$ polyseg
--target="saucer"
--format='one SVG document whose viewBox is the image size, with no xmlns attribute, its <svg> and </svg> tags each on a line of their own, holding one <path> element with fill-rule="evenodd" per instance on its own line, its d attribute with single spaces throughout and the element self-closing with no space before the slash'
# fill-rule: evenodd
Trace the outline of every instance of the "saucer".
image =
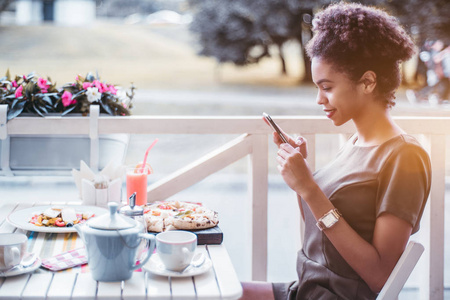
<svg viewBox="0 0 450 300">
<path fill-rule="evenodd" d="M 21 267 L 19 264 L 19 267 L 5 272 L 0 271 L 0 277 L 8 277 L 20 275 L 27 273 L 32 272 L 39 268 L 41 265 L 41 260 L 38 258 L 37 257 L 33 264 L 30 265 L 26 267 Z"/>
<path fill-rule="evenodd" d="M 166 269 L 158 254 L 154 253 L 149 260 L 143 267 L 144 270 L 157 275 L 171 277 L 189 277 L 199 275 L 204 273 L 208 271 L 212 266 L 212 262 L 206 255 L 205 262 L 201 266 L 197 267 L 190 267 L 181 273 L 175 271 L 171 271 Z"/>
</svg>

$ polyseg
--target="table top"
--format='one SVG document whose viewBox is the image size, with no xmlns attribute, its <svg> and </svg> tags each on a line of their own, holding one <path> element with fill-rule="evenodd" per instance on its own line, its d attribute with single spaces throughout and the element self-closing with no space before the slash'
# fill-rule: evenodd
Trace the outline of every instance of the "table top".
<svg viewBox="0 0 450 300">
<path fill-rule="evenodd" d="M 142 270 L 134 271 L 131 279 L 120 282 L 98 282 L 94 280 L 89 272 L 89 266 L 85 265 L 58 272 L 53 272 L 46 269 L 40 268 L 33 272 L 11 277 L 0 277 L 0 299 L 89 299 L 116 299 L 121 300 L 138 299 L 238 299 L 242 294 L 242 288 L 225 247 L 222 243 L 221 245 L 206 245 L 198 246 L 198 251 L 202 251 L 212 260 L 212 268 L 200 275 L 189 277 L 168 277 L 155 275 Z M 76 233 L 52 233 L 24 231 L 13 226 L 5 218 L 11 213 L 34 205 L 21 202 L 20 204 L 7 204 L 0 206 L 0 233 L 7 233 L 18 232 L 25 233 L 28 237 L 28 252 L 36 253 L 42 259 L 48 258 L 63 252 L 82 247 L 83 243 Z M 47 205 L 52 203 L 39 203 L 38 205 Z"/>
</svg>

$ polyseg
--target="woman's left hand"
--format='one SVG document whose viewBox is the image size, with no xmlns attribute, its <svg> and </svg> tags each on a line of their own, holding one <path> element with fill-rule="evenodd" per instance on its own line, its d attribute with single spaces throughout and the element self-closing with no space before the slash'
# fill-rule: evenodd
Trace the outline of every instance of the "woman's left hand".
<svg viewBox="0 0 450 300">
<path fill-rule="evenodd" d="M 307 192 L 309 188 L 312 188 L 316 185 L 311 172 L 307 163 L 305 159 L 301 153 L 299 147 L 293 148 L 290 144 L 284 143 L 281 144 L 277 154 L 278 154 L 277 159 L 278 165 L 277 167 L 281 174 L 284 180 L 292 190 L 294 190 L 297 194 L 302 195 Z"/>
</svg>

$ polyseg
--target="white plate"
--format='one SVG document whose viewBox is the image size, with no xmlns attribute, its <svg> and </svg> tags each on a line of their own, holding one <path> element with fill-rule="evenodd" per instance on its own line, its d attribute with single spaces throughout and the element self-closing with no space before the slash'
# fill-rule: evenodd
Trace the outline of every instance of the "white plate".
<svg viewBox="0 0 450 300">
<path fill-rule="evenodd" d="M 207 257 L 205 257 L 205 262 L 201 266 L 197 267 L 190 267 L 181 273 L 173 271 L 170 271 L 166 269 L 158 254 L 154 253 L 151 257 L 149 261 L 143 266 L 143 269 L 151 273 L 162 276 L 179 277 L 189 277 L 199 275 L 204 273 L 208 271 L 212 266 L 211 260 Z"/>
<path fill-rule="evenodd" d="M 55 205 L 49 205 L 45 206 L 40 206 L 32 207 L 12 212 L 7 218 L 8 222 L 14 226 L 21 229 L 29 231 L 43 232 L 52 233 L 62 233 L 77 232 L 73 227 L 53 227 L 37 226 L 33 224 L 29 223 L 30 220 L 33 215 L 42 213 L 47 209 L 51 207 L 55 207 Z M 71 205 L 59 205 L 57 206 L 70 207 L 74 208 L 77 213 L 89 212 L 93 212 L 97 216 L 98 216 L 107 212 L 105 208 L 93 206 Z"/>
<path fill-rule="evenodd" d="M 31 265 L 27 267 L 4 272 L 4 273 L 0 271 L 0 277 L 8 277 L 20 275 L 27 273 L 32 272 L 39 268 L 41 265 L 41 260 L 38 258 L 36 258 L 35 262 Z"/>
</svg>

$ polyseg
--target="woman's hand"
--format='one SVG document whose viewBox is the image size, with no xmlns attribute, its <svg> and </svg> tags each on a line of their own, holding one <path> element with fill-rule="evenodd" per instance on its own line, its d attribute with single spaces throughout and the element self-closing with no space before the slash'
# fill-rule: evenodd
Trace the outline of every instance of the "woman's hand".
<svg viewBox="0 0 450 300">
<path fill-rule="evenodd" d="M 289 145 L 290 145 L 294 148 L 299 148 L 300 153 L 301 153 L 304 158 L 307 158 L 308 153 L 307 148 L 307 141 L 304 137 L 300 136 L 299 136 L 295 139 L 288 135 L 282 130 L 280 128 L 280 130 L 286 138 L 288 141 Z M 283 144 L 284 143 L 281 138 L 278 134 L 277 132 L 273 132 L 273 140 L 276 145 L 277 145 L 279 149 L 282 143 Z"/>
<path fill-rule="evenodd" d="M 300 149 L 301 145 L 305 145 L 306 150 L 306 143 L 300 143 L 299 147 L 294 148 L 290 144 L 284 143 L 280 144 L 277 159 L 278 165 L 277 167 L 281 174 L 284 180 L 288 185 L 294 191 L 301 196 L 305 194 L 311 189 L 317 186 L 307 163 Z"/>
</svg>

